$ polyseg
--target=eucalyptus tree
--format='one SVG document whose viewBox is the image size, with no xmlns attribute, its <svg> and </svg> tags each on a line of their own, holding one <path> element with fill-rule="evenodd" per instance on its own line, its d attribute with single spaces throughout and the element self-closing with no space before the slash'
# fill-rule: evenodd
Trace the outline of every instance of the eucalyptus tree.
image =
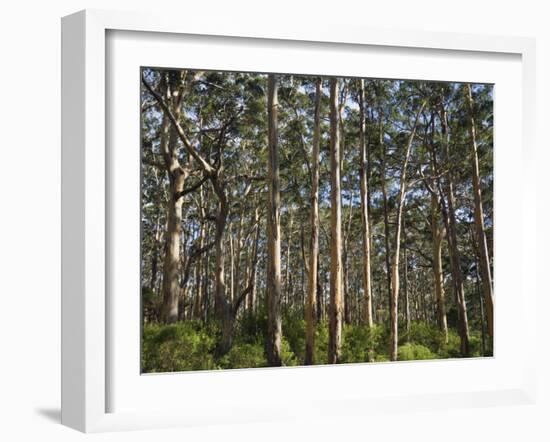
<svg viewBox="0 0 550 442">
<path fill-rule="evenodd" d="M 329 338 L 328 359 L 329 363 L 336 363 L 340 360 L 342 324 L 342 213 L 340 188 L 341 184 L 340 175 L 340 139 L 339 116 L 339 80 L 335 78 L 330 78 L 330 158 L 331 180 L 331 235 L 330 258 L 330 302 L 329 325 Z"/>
<path fill-rule="evenodd" d="M 488 246 L 485 231 L 483 206 L 481 193 L 480 170 L 478 154 L 477 133 L 474 106 L 472 95 L 472 88 L 470 84 L 463 85 L 467 114 L 468 129 L 470 138 L 471 148 L 472 177 L 474 200 L 475 223 L 477 236 L 477 242 L 479 251 L 482 280 L 482 284 L 487 314 L 489 335 L 493 337 L 493 294 L 491 270 Z"/>
<path fill-rule="evenodd" d="M 266 354 L 271 366 L 281 366 L 281 350 L 282 328 L 280 307 L 281 297 L 281 284 L 280 209 L 278 137 L 278 126 L 277 113 L 278 109 L 277 78 L 273 73 L 268 76 L 267 100 L 268 116 L 268 128 L 269 150 L 267 166 L 268 195 L 267 224 L 268 256 L 267 281 L 267 306 L 268 314 Z"/>
</svg>

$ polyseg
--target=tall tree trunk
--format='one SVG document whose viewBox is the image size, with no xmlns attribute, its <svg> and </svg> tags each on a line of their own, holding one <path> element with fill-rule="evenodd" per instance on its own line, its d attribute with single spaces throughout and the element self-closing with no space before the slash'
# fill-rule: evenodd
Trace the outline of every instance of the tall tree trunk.
<svg viewBox="0 0 550 442">
<path fill-rule="evenodd" d="M 260 232 L 260 223 L 259 208 L 257 207 L 255 211 L 255 230 L 254 239 L 250 261 L 249 268 L 250 266 L 251 275 L 248 276 L 252 283 L 252 287 L 248 296 L 248 308 L 249 312 L 253 313 L 255 312 L 256 296 L 257 289 L 256 284 L 257 265 L 258 247 Z"/>
<path fill-rule="evenodd" d="M 447 186 L 447 196 L 449 216 L 449 220 L 448 224 L 449 230 L 447 235 L 449 244 L 451 265 L 457 305 L 458 308 L 461 340 L 461 352 L 464 356 L 468 356 L 470 351 L 469 348 L 469 331 L 468 318 L 463 283 L 462 271 L 460 265 L 460 254 L 458 250 L 458 246 L 456 228 L 456 218 L 454 204 L 453 178 L 449 176 Z"/>
<path fill-rule="evenodd" d="M 195 296 L 193 310 L 193 317 L 197 319 L 203 319 L 202 309 L 204 304 L 203 297 L 203 257 L 201 256 L 198 260 L 196 268 L 195 279 Z M 205 245 L 206 236 L 205 219 L 205 213 L 202 204 L 202 187 L 199 190 L 199 221 L 200 225 L 199 232 L 199 248 L 203 248 Z"/>
<path fill-rule="evenodd" d="M 480 257 L 481 278 L 486 308 L 488 331 L 489 336 L 493 337 L 493 294 L 492 279 L 489 255 L 484 225 L 484 219 L 481 192 L 479 164 L 474 113 L 471 86 L 470 84 L 465 84 L 464 89 L 468 114 L 468 122 L 472 152 L 472 176 L 474 199 L 474 212 L 478 246 Z"/>
<path fill-rule="evenodd" d="M 176 153 L 178 137 L 191 157 L 196 161 L 206 176 L 214 176 L 215 169 L 198 153 L 188 138 L 180 122 L 180 107 L 182 98 L 193 83 L 202 73 L 197 72 L 192 80 L 187 82 L 184 86 L 172 87 L 169 80 L 165 77 L 161 78 L 160 87 L 163 93 L 159 94 L 142 76 L 142 83 L 155 98 L 163 112 L 163 118 L 161 140 L 161 148 L 165 166 L 170 182 L 170 195 L 167 220 L 167 228 L 165 256 L 163 271 L 163 298 L 162 315 L 164 322 L 174 322 L 178 317 L 178 307 L 179 289 L 178 278 L 180 258 L 179 254 L 180 246 L 183 186 L 189 169 L 179 166 L 177 151 Z"/>
<path fill-rule="evenodd" d="M 158 195 L 156 199 L 156 203 L 157 207 L 153 235 L 153 241 L 151 263 L 151 270 L 150 287 L 151 291 L 155 292 L 157 283 L 158 275 L 158 271 L 159 249 L 161 241 L 161 231 L 160 222 L 162 202 L 162 193 L 158 191 Z M 157 186 L 160 186 L 161 184 L 157 171 L 155 169 L 155 178 Z"/>
<path fill-rule="evenodd" d="M 431 219 L 432 241 L 432 267 L 434 282 L 434 289 L 436 298 L 437 306 L 438 323 L 440 331 L 444 334 L 446 344 L 448 341 L 448 333 L 445 296 L 443 281 L 442 258 L 442 252 L 443 230 L 440 225 L 440 213 L 438 205 L 438 201 L 436 195 L 432 193 L 431 198 Z"/>
<path fill-rule="evenodd" d="M 391 240 L 390 235 L 388 202 L 386 182 L 386 160 L 387 154 L 384 139 L 383 112 L 381 102 L 382 99 L 380 89 L 377 86 L 376 91 L 377 95 L 378 117 L 378 145 L 380 150 L 381 160 L 381 169 L 380 174 L 383 205 L 384 235 L 385 257 L 385 263 L 387 290 L 388 311 L 390 307 L 392 297 L 391 280 L 391 251 L 390 246 Z M 383 301 L 381 305 L 385 304 Z"/>
<path fill-rule="evenodd" d="M 173 153 L 177 144 L 177 135 L 171 126 L 167 117 L 163 118 L 163 139 L 161 143 L 166 146 L 167 156 L 165 156 L 165 165 L 168 171 L 169 181 L 170 197 L 168 202 L 167 229 L 165 237 L 165 255 L 163 265 L 163 275 L 162 292 L 163 296 L 162 315 L 163 322 L 168 323 L 172 323 L 178 321 L 178 307 L 180 291 L 179 283 L 181 234 L 182 211 L 183 198 L 179 195 L 184 186 L 186 175 L 180 167 L 178 161 Z"/>
<path fill-rule="evenodd" d="M 425 104 L 422 104 L 416 115 L 414 125 L 408 140 L 405 153 L 405 157 L 401 168 L 396 221 L 396 229 L 394 241 L 393 256 L 391 267 L 391 280 L 392 294 L 390 306 L 390 360 L 397 361 L 398 339 L 398 309 L 399 287 L 399 264 L 402 224 L 403 210 L 405 203 L 407 185 L 406 181 L 407 177 L 407 168 L 419 118 Z"/>
<path fill-rule="evenodd" d="M 290 269 L 291 251 L 292 238 L 293 228 L 293 210 L 291 205 L 288 209 L 289 220 L 288 223 L 287 245 L 286 250 L 286 262 L 285 279 L 284 277 L 285 285 L 285 289 L 283 297 L 283 307 L 287 312 L 291 299 L 292 299 L 291 295 L 293 291 L 293 276 Z"/>
<path fill-rule="evenodd" d="M 268 167 L 268 195 L 267 238 L 268 245 L 267 268 L 267 310 L 268 314 L 266 354 L 270 366 L 282 366 L 281 355 L 282 326 L 280 309 L 281 291 L 281 269 L 280 254 L 281 250 L 280 227 L 280 210 L 278 140 L 277 119 L 278 104 L 277 89 L 277 77 L 272 73 L 268 77 L 268 128 L 269 144 Z"/>
<path fill-rule="evenodd" d="M 480 326 L 481 330 L 482 348 L 482 356 L 485 356 L 487 347 L 486 342 L 486 336 L 484 322 L 484 310 L 482 290 L 480 288 L 480 279 L 479 270 L 476 262 L 476 287 L 478 295 L 480 310 Z"/>
<path fill-rule="evenodd" d="M 389 306 L 392 298 L 391 281 L 391 254 L 392 252 L 390 246 L 391 238 L 390 238 L 389 215 L 388 203 L 385 173 L 386 175 L 386 156 L 385 147 L 382 143 L 381 145 L 384 150 L 383 154 L 381 183 L 383 200 L 384 235 L 385 247 L 385 261 L 388 298 L 387 296 Z"/>
<path fill-rule="evenodd" d="M 215 242 L 215 310 L 221 326 L 221 339 L 216 350 L 217 356 L 223 356 L 231 349 L 233 341 L 234 311 L 232 301 L 228 298 L 225 280 L 225 234 L 229 209 L 224 187 L 220 182 L 219 178 L 214 178 L 212 181 L 213 188 L 218 197 L 218 212 L 216 217 Z"/>
<path fill-rule="evenodd" d="M 330 84 L 330 120 L 331 124 L 330 143 L 331 187 L 331 248 L 330 283 L 329 341 L 328 358 L 328 363 L 338 363 L 340 359 L 342 323 L 342 220 L 340 174 L 340 143 L 338 105 L 339 88 L 337 79 L 331 77 Z"/>
<path fill-rule="evenodd" d="M 316 82 L 313 135 L 312 157 L 311 204 L 311 233 L 310 256 L 308 286 L 308 292 L 306 306 L 306 338 L 305 361 L 305 365 L 313 365 L 315 362 L 314 356 L 315 340 L 315 312 L 318 281 L 319 228 L 319 156 L 320 134 L 320 106 L 322 81 L 319 77 Z"/>
<path fill-rule="evenodd" d="M 475 264 L 476 286 L 477 295 L 478 295 L 480 315 L 480 323 L 482 346 L 482 356 L 485 356 L 487 347 L 486 344 L 485 319 L 484 297 L 481 288 L 479 266 L 479 250 L 476 242 L 475 225 L 471 232 L 470 239 L 471 237 L 472 248 L 475 252 Z"/>
<path fill-rule="evenodd" d="M 463 356 L 468 356 L 470 352 L 468 316 L 463 284 L 462 271 L 460 265 L 460 252 L 459 254 L 456 226 L 456 219 L 454 201 L 454 185 L 452 171 L 447 174 L 445 190 L 442 189 L 440 178 L 436 180 L 440 196 L 441 208 L 447 235 L 446 235 L 449 248 L 449 252 L 455 296 L 458 310 L 459 320 L 459 332 L 461 339 L 461 352 Z M 450 159 L 448 135 L 447 116 L 446 110 L 441 105 L 441 113 L 440 117 L 441 121 L 443 142 L 447 161 L 450 165 Z M 434 170 L 438 174 L 440 173 L 437 163 L 437 157 L 433 148 L 431 150 L 432 162 Z"/>
<path fill-rule="evenodd" d="M 317 322 L 321 322 L 324 318 L 324 290 L 326 277 L 324 272 L 319 272 L 318 276 L 317 287 L 317 299 L 316 310 Z M 319 252 L 316 259 L 319 264 Z"/>
<path fill-rule="evenodd" d="M 373 326 L 372 307 L 371 270 L 370 248 L 371 244 L 369 209 L 368 199 L 369 191 L 367 172 L 367 148 L 365 134 L 366 130 L 365 123 L 365 91 L 364 80 L 360 78 L 359 83 L 360 131 L 360 153 L 361 157 L 360 166 L 360 187 L 361 207 L 363 254 L 363 266 L 362 264 L 363 276 L 364 305 L 363 320 L 369 328 Z"/>
<path fill-rule="evenodd" d="M 227 297 L 225 278 L 225 242 L 224 240 L 228 214 L 229 209 L 224 189 L 218 178 L 212 180 L 214 190 L 218 197 L 218 212 L 216 217 L 215 244 L 215 307 L 216 313 L 221 325 L 221 340 L 216 351 L 219 356 L 224 355 L 231 349 L 233 337 L 233 311 L 232 304 Z"/>
<path fill-rule="evenodd" d="M 206 253 L 204 256 L 203 270 L 202 283 L 203 302 L 202 303 L 202 318 L 204 322 L 208 321 L 210 317 L 210 291 L 209 287 L 210 277 L 210 254 Z M 211 229 L 210 224 L 206 231 L 206 236 L 209 241 Z"/>
<path fill-rule="evenodd" d="M 406 331 L 408 340 L 410 339 L 411 325 L 410 305 L 409 294 L 408 271 L 408 260 L 407 249 L 408 248 L 404 247 L 404 279 L 405 304 Z"/>
<path fill-rule="evenodd" d="M 230 256 L 229 263 L 229 300 L 231 303 L 234 301 L 237 291 L 235 285 L 236 285 L 235 278 L 235 241 L 233 227 L 232 223 L 230 221 L 228 229 L 229 258 Z"/>
<path fill-rule="evenodd" d="M 172 124 L 171 127 L 175 132 L 189 155 L 203 172 L 204 179 L 209 179 L 218 200 L 218 212 L 216 218 L 215 241 L 214 239 L 216 257 L 215 270 L 215 308 L 216 314 L 221 324 L 221 340 L 215 352 L 220 356 L 227 353 L 232 346 L 234 317 L 236 310 L 232 302 L 227 299 L 225 277 L 224 272 L 225 260 L 224 239 L 229 209 L 223 176 L 223 165 L 213 165 L 201 155 L 196 146 L 187 136 L 186 132 L 180 123 L 178 115 L 174 113 L 163 97 L 156 92 L 142 76 L 142 82 L 149 92 L 153 95 L 164 112 L 164 116 L 168 118 Z M 199 78 L 202 73 L 196 72 L 192 81 L 187 82 L 186 87 L 190 88 L 195 80 Z M 218 148 L 221 152 L 223 145 L 223 137 L 218 140 Z M 184 93 L 180 90 L 175 101 L 180 101 Z M 176 155 L 172 155 L 172 159 L 176 159 Z M 230 119 L 226 124 L 231 124 Z M 178 104 L 175 108 L 180 109 Z"/>
</svg>

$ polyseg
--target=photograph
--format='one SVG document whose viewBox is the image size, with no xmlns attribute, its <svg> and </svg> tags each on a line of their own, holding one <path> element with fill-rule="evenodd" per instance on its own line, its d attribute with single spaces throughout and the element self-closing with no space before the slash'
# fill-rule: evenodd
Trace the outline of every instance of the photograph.
<svg viewBox="0 0 550 442">
<path fill-rule="evenodd" d="M 140 239 L 141 335 L 141 374 L 337 364 L 365 364 L 410 361 L 493 357 L 494 326 L 493 259 L 493 84 L 282 73 L 216 71 L 191 68 L 140 67 L 141 235 Z"/>
</svg>

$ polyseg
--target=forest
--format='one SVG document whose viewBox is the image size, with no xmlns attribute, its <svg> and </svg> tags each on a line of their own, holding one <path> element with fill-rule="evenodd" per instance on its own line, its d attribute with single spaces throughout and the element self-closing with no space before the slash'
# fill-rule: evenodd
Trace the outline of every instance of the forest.
<svg viewBox="0 0 550 442">
<path fill-rule="evenodd" d="M 181 69 L 141 68 L 141 296 L 142 316 L 141 373 L 479 357 L 493 356 L 493 85 L 460 83 Z"/>
</svg>

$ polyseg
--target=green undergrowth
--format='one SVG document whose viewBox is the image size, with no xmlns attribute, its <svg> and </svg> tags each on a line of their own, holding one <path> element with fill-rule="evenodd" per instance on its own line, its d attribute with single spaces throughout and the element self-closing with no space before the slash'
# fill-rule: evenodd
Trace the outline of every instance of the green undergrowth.
<svg viewBox="0 0 550 442">
<path fill-rule="evenodd" d="M 231 350 L 223 356 L 217 356 L 216 346 L 220 338 L 219 328 L 215 320 L 205 324 L 196 320 L 188 320 L 169 325 L 155 324 L 147 324 L 143 325 L 141 361 L 143 373 L 268 367 L 265 352 L 266 315 L 261 313 L 256 315 L 245 314 L 236 322 L 234 339 Z M 400 328 L 398 352 L 398 360 L 405 361 L 456 358 L 461 357 L 460 346 L 460 338 L 456 331 L 450 329 L 447 338 L 434 326 L 419 322 L 411 323 L 410 333 Z M 375 325 L 371 328 L 361 325 L 344 325 L 342 329 L 341 363 L 385 362 L 389 360 L 388 354 L 390 335 L 388 326 Z M 305 347 L 306 325 L 304 320 L 297 315 L 287 314 L 283 320 L 283 336 L 281 352 L 283 366 L 302 366 L 305 358 Z M 314 355 L 316 365 L 327 364 L 328 337 L 328 322 L 322 321 L 316 325 Z M 492 355 L 491 343 L 487 338 L 485 353 L 483 354 L 481 333 L 471 330 L 470 337 L 470 356 L 475 357 Z"/>
</svg>

